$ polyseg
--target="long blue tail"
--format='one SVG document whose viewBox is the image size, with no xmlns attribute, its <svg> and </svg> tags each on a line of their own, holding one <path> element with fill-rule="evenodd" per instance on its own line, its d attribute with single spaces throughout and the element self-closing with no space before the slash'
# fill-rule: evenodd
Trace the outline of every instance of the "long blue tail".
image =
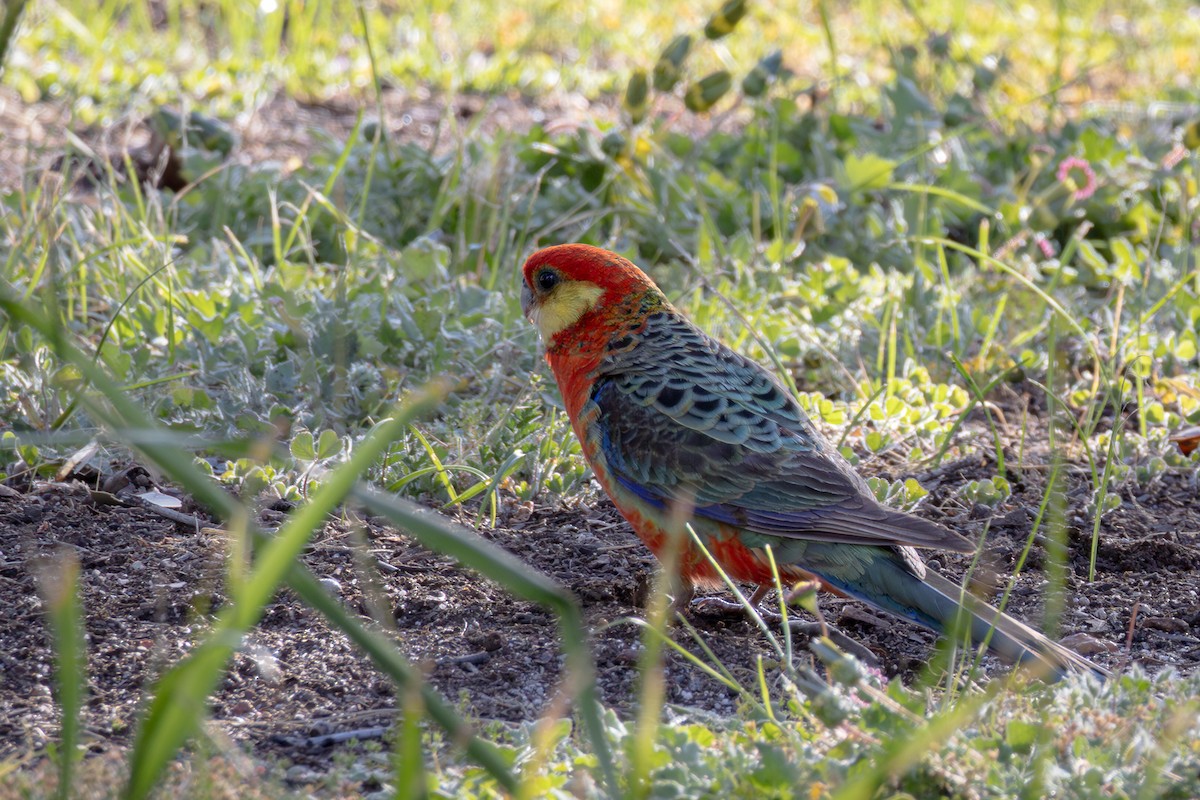
<svg viewBox="0 0 1200 800">
<path fill-rule="evenodd" d="M 1109 676 L 1106 671 L 1074 652 L 1052 641 L 1032 628 L 965 592 L 960 586 L 932 570 L 927 570 L 923 578 L 912 573 L 894 553 L 882 550 L 886 557 L 873 559 L 868 572 L 851 583 L 822 576 L 838 589 L 855 598 L 944 634 L 960 633 L 967 624 L 975 645 L 987 644 L 988 648 L 1010 663 L 1028 665 L 1043 671 L 1044 677 L 1058 679 L 1072 671 L 1090 672 L 1102 678 Z"/>
</svg>

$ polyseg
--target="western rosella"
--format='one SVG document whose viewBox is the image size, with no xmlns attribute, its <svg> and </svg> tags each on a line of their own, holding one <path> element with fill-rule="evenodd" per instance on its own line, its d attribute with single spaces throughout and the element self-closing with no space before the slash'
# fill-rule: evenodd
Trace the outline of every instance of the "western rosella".
<svg viewBox="0 0 1200 800">
<path fill-rule="evenodd" d="M 766 369 L 726 347 L 691 324 L 638 267 L 619 255 L 589 245 L 569 244 L 540 249 L 524 263 L 521 299 L 524 314 L 537 326 L 572 425 L 597 480 L 638 536 L 661 560 L 674 512 L 686 506 L 693 529 L 732 579 L 764 587 L 774 585 L 764 547 L 770 544 L 783 581 L 816 581 L 825 588 L 941 632 L 951 629 L 961 612 L 975 642 L 985 642 L 1009 662 L 1039 661 L 1058 676 L 1066 667 L 1096 670 L 1089 662 L 1016 620 L 963 593 L 959 586 L 925 566 L 915 548 L 971 552 L 974 546 L 962 536 L 932 522 L 881 505 L 855 470 L 818 432 L 794 398 Z M 679 574 L 689 586 L 719 583 L 717 574 L 689 538 L 677 537 Z"/>
</svg>

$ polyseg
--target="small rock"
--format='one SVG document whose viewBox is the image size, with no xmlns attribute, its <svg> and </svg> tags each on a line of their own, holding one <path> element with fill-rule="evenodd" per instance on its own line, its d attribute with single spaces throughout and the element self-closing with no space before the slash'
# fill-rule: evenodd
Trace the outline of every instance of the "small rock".
<svg viewBox="0 0 1200 800">
<path fill-rule="evenodd" d="M 843 625 L 849 622 L 854 622 L 866 626 L 876 628 L 890 628 L 894 624 L 890 621 L 886 621 L 880 617 L 870 612 L 851 605 L 846 605 L 842 610 L 838 618 L 838 624 Z"/>
<path fill-rule="evenodd" d="M 991 508 L 982 504 L 977 504 L 971 508 L 968 514 L 968 520 L 981 520 L 991 518 L 993 512 Z"/>
<path fill-rule="evenodd" d="M 330 577 L 320 578 L 320 583 L 324 588 L 332 593 L 337 594 L 341 593 L 342 585 L 338 580 Z"/>
<path fill-rule="evenodd" d="M 309 784 L 314 783 L 322 779 L 322 775 L 309 767 L 302 765 L 294 765 L 286 770 L 284 780 L 290 784 Z"/>
<path fill-rule="evenodd" d="M 1006 514 L 1000 519 L 993 523 L 993 527 L 1014 528 L 1018 529 L 1023 528 L 1030 524 L 1032 517 L 1029 511 L 1023 506 L 1018 506 Z"/>
<path fill-rule="evenodd" d="M 1102 653 L 1114 653 L 1119 651 L 1121 647 L 1117 643 L 1098 639 L 1086 633 L 1077 633 L 1066 636 L 1059 643 L 1083 656 L 1091 656 Z"/>
<path fill-rule="evenodd" d="M 1143 627 L 1174 633 L 1186 633 L 1189 629 L 1188 623 L 1181 619 L 1174 617 L 1153 616 L 1144 618 L 1142 622 Z"/>
<path fill-rule="evenodd" d="M 480 634 L 468 635 L 467 639 L 472 645 L 480 650 L 488 652 L 494 652 L 502 648 L 504 644 L 504 638 L 498 631 L 493 630 Z"/>
<path fill-rule="evenodd" d="M 637 663 L 640 657 L 640 653 L 633 648 L 623 648 L 612 653 L 609 658 L 610 663 L 621 664 L 633 664 Z"/>
<path fill-rule="evenodd" d="M 230 708 L 230 713 L 236 716 L 246 716 L 254 711 L 254 706 L 248 701 L 243 699 L 234 703 Z"/>
</svg>

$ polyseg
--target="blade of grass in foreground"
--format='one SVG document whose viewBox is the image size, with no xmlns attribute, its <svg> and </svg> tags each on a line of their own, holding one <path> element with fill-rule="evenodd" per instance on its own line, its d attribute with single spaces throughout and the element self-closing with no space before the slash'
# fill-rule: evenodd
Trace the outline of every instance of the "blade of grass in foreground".
<svg viewBox="0 0 1200 800">
<path fill-rule="evenodd" d="M 401 655 L 394 644 L 381 633 L 367 628 L 348 612 L 343 604 L 328 593 L 308 569 L 297 563 L 292 565 L 288 578 L 288 585 L 307 604 L 323 615 L 333 628 L 341 631 L 370 657 L 375 665 L 397 685 L 397 696 L 407 699 L 416 695 L 428 716 L 444 729 L 450 742 L 464 750 L 469 758 L 479 764 L 508 791 L 515 792 L 518 784 L 502 754 L 490 743 L 474 735 L 471 728 L 440 695 L 437 691 L 422 679 L 420 672 Z"/>
<path fill-rule="evenodd" d="M 150 713 L 139 736 L 126 797 L 143 797 L 150 791 L 161 772 L 206 711 L 204 685 L 214 686 L 240 639 L 238 626 L 262 613 L 242 604 L 268 601 L 285 572 L 293 589 L 368 653 L 378 666 L 403 688 L 420 680 L 391 642 L 363 627 L 321 588 L 313 575 L 293 558 L 310 534 L 296 521 L 302 514 L 306 524 L 319 525 L 324 519 L 309 504 L 265 546 L 255 574 L 276 580 L 271 588 L 247 586 L 238 591 L 238 603 L 219 619 L 213 635 L 185 662 L 166 674 L 159 685 L 161 697 L 173 696 L 175 708 L 167 708 L 155 697 Z M 373 490 L 360 487 L 353 493 L 360 501 L 401 525 L 425 545 L 456 558 L 521 596 L 548 606 L 559 615 L 567 661 L 567 680 L 562 690 L 579 701 L 579 709 L 609 791 L 616 792 L 615 775 L 606 742 L 582 617 L 570 594 L 501 549 L 425 511 Z M 131 400 L 103 369 L 68 341 L 62 329 L 45 315 L 30 310 L 0 284 L 0 310 L 47 337 L 61 361 L 72 364 L 105 401 L 88 394 L 80 400 L 94 418 L 133 443 L 145 458 L 217 515 L 263 539 L 248 520 L 245 509 L 195 466 L 192 455 L 165 436 L 144 435 L 158 429 L 144 410 Z M 438 401 L 431 392 L 411 402 L 397 418 L 379 426 L 368 440 L 375 455 L 367 457 L 362 446 L 352 460 L 327 478 L 320 496 L 322 506 L 336 505 L 350 492 L 357 476 L 353 466 L 364 469 L 416 415 Z M 511 792 L 517 785 L 509 768 L 490 746 L 470 734 L 469 728 L 436 693 L 421 681 L 422 697 L 430 714 L 470 756 Z M 171 748 L 145 735 L 145 726 L 152 725 L 175 740 Z M 163 719 L 179 727 L 164 727 Z"/>
<path fill-rule="evenodd" d="M 11 0 L 5 3 L 3 18 L 0 22 L 0 75 L 3 75 L 3 70 L 8 48 L 20 18 L 27 4 L 26 0 Z"/>
<path fill-rule="evenodd" d="M 80 400 L 93 417 L 120 435 L 123 430 L 140 453 L 219 517 L 254 533 L 243 508 L 194 465 L 192 455 L 165 436 L 138 435 L 157 429 L 146 413 L 123 392 L 104 370 L 71 344 L 53 321 L 22 304 L 0 284 L 0 308 L 15 322 L 26 324 L 46 336 L 63 362 L 71 363 L 105 400 L 86 394 Z M 392 678 L 400 682 L 417 676 L 390 643 L 374 639 L 343 612 L 339 620 L 335 612 L 341 610 L 331 599 L 322 607 L 323 591 L 311 573 L 289 560 L 285 565 L 298 573 L 291 576 L 293 586 L 305 601 L 313 604 L 367 651 Z M 463 733 L 468 727 L 426 686 L 426 705 L 434 717 L 468 753 L 503 785 L 515 785 L 507 766 L 477 739 Z M 176 729 L 174 747 L 161 747 L 162 742 L 153 742 L 156 749 L 152 759 L 147 750 L 149 742 L 136 749 L 132 757 L 139 763 L 125 792 L 126 797 L 144 796 L 183 740 Z M 198 676 L 207 669 L 214 684 L 237 641 L 230 634 L 226 620 L 223 639 L 212 638 L 193 655 L 194 666 L 188 668 L 188 674 Z M 204 698 L 192 702 L 174 685 L 182 679 L 173 671 L 164 677 L 160 689 L 189 704 L 178 708 L 175 716 L 186 725 L 196 725 L 205 712 Z M 410 407 L 414 414 L 424 409 L 426 401 Z M 405 414 L 397 422 L 401 429 L 410 416 Z M 190 689 L 194 693 L 199 686 L 194 682 Z"/>
<path fill-rule="evenodd" d="M 658 572 L 646 609 L 646 630 L 642 639 L 643 650 L 638 662 L 640 681 L 635 733 L 628 743 L 628 759 L 630 766 L 627 777 L 630 788 L 629 795 L 634 798 L 648 798 L 653 788 L 652 773 L 655 743 L 659 738 L 662 710 L 666 700 L 666 676 L 662 656 L 668 616 L 672 611 L 670 595 L 678 592 L 679 583 L 677 565 L 687 532 L 685 527 L 692 508 L 691 502 L 685 502 L 671 504 L 667 526 L 667 545 L 661 556 L 663 568 Z"/>
<path fill-rule="evenodd" d="M 58 778 L 57 797 L 66 800 L 72 796 L 74 768 L 77 761 L 80 725 L 80 713 L 84 695 L 86 660 L 83 632 L 82 611 L 78 595 L 79 563 L 73 552 L 65 551 L 54 564 L 47 566 L 39 577 L 40 588 L 45 599 L 53 638 L 56 663 L 55 680 L 56 698 L 60 706 L 62 718 L 58 749 Z"/>
<path fill-rule="evenodd" d="M 999 691 L 1006 681 L 995 681 L 984 691 L 974 695 L 960 697 L 956 704 L 935 715 L 922 726 L 905 736 L 896 736 L 884 746 L 869 769 L 854 773 L 833 796 L 835 800 L 871 800 L 888 780 L 903 774 L 928 754 L 936 751 L 956 732 L 972 720 Z"/>
<path fill-rule="evenodd" d="M 258 553 L 253 570 L 243 582 L 231 587 L 231 605 L 218 616 L 212 632 L 188 657 L 169 670 L 159 682 L 134 742 L 127 796 L 137 798 L 147 796 L 178 749 L 197 730 L 199 721 L 205 716 L 208 696 L 213 692 L 227 664 L 247 631 L 256 624 L 298 555 L 314 533 L 321 528 L 327 516 L 348 496 L 358 479 L 406 429 L 412 419 L 436 406 L 443 392 L 429 390 L 394 409 L 392 418 L 381 423 L 356 449 L 349 460 L 328 474 L 308 503 L 298 509 Z"/>
<path fill-rule="evenodd" d="M 411 503 L 360 484 L 352 492 L 353 499 L 402 528 L 426 547 L 449 556 L 501 584 L 514 595 L 550 608 L 558 617 L 563 650 L 566 656 L 565 681 L 560 691 L 577 700 L 577 708 L 597 759 L 604 782 L 612 793 L 617 787 L 615 768 L 608 749 L 595 682 L 595 669 L 587 643 L 587 635 L 581 611 L 574 597 L 557 583 L 505 551 Z"/>
</svg>

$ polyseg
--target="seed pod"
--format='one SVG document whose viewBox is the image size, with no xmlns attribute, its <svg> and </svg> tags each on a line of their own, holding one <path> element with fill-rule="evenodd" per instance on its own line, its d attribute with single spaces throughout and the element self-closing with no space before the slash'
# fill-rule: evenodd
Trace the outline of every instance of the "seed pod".
<svg viewBox="0 0 1200 800">
<path fill-rule="evenodd" d="M 681 68 L 690 50 L 692 40 L 690 35 L 681 35 L 674 38 L 663 51 L 654 67 L 653 74 L 653 85 L 656 90 L 663 92 L 669 92 L 679 81 L 682 73 Z"/>
<path fill-rule="evenodd" d="M 381 127 L 378 120 L 365 120 L 360 127 L 360 136 L 363 141 L 367 143 L 373 143 L 378 135 L 382 139 L 386 139 L 386 130 Z"/>
<path fill-rule="evenodd" d="M 662 52 L 660 59 L 668 61 L 675 67 L 681 67 L 690 50 L 692 39 L 690 35 L 684 34 L 675 37 Z"/>
<path fill-rule="evenodd" d="M 759 97 L 765 92 L 768 80 L 768 76 L 765 71 L 760 66 L 756 66 L 742 79 L 742 93 L 749 97 Z"/>
<path fill-rule="evenodd" d="M 1182 143 L 1189 149 L 1195 151 L 1200 151 L 1200 119 L 1195 119 L 1183 127 Z"/>
<path fill-rule="evenodd" d="M 767 86 L 778 74 L 782 65 L 782 50 L 775 50 L 760 60 L 750 72 L 742 80 L 742 92 L 749 97 L 757 97 L 763 94 Z"/>
<path fill-rule="evenodd" d="M 746 0 L 728 0 L 709 20 L 705 28 L 705 34 L 708 39 L 713 40 L 719 39 L 730 33 L 741 19 L 745 16 L 747 9 Z"/>
<path fill-rule="evenodd" d="M 662 92 L 670 92 L 679 81 L 681 76 L 680 70 L 669 63 L 659 59 L 653 70 L 653 85 L 656 90 Z"/>
<path fill-rule="evenodd" d="M 628 82 L 624 100 L 625 107 L 634 123 L 640 122 L 645 118 L 648 106 L 649 90 L 648 78 L 645 70 L 639 69 L 634 71 Z"/>
<path fill-rule="evenodd" d="M 616 158 L 626 148 L 626 139 L 619 131 L 611 131 L 605 135 L 601 141 L 600 146 L 601 151 L 607 156 L 611 158 Z"/>
<path fill-rule="evenodd" d="M 686 108 L 697 113 L 707 111 L 723 96 L 728 92 L 732 84 L 732 77 L 728 71 L 721 70 L 708 75 L 688 88 L 684 99 Z"/>
<path fill-rule="evenodd" d="M 772 77 L 777 77 L 781 68 L 783 55 L 781 49 L 776 49 L 761 59 L 755 67 L 760 68 Z"/>
</svg>

